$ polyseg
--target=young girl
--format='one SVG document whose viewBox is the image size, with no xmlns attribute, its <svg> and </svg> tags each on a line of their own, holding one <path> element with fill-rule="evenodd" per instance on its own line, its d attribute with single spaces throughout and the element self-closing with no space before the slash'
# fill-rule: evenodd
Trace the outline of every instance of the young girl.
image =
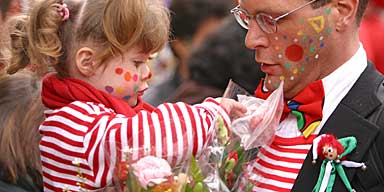
<svg viewBox="0 0 384 192">
<path fill-rule="evenodd" d="M 148 87 L 147 81 L 151 78 L 151 73 L 146 63 L 151 54 L 161 49 L 168 38 L 169 22 L 168 13 L 159 0 L 102 0 L 68 1 L 46 0 L 37 2 L 25 23 L 25 27 L 11 34 L 13 41 L 21 40 L 18 44 L 13 42 L 14 53 L 13 62 L 7 72 L 12 73 L 32 63 L 35 69 L 42 72 L 48 67 L 54 67 L 57 73 L 47 74 L 43 81 L 42 100 L 47 109 L 45 120 L 39 129 L 42 136 L 40 147 L 43 170 L 44 191 L 84 191 L 104 188 L 112 182 L 113 165 L 109 165 L 109 160 L 121 157 L 122 149 L 127 147 L 134 148 L 142 147 L 149 149 L 133 154 L 133 158 L 148 155 L 166 157 L 170 163 L 177 164 L 200 151 L 206 139 L 207 132 L 216 116 L 220 115 L 229 123 L 229 115 L 237 116 L 243 114 L 246 109 L 233 100 L 208 98 L 204 103 L 192 106 L 182 103 L 171 104 L 167 103 L 155 108 L 143 102 L 140 98 Z M 29 60 L 15 58 L 24 58 L 27 53 Z M 109 156 L 105 155 L 108 148 Z"/>
</svg>

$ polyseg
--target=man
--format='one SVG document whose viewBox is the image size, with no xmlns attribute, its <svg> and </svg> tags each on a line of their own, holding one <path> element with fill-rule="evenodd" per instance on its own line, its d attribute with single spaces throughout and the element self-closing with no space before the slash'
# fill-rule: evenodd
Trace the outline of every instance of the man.
<svg viewBox="0 0 384 192">
<path fill-rule="evenodd" d="M 326 133 L 333 134 L 338 138 L 353 136 L 357 138 L 357 147 L 346 159 L 357 162 L 363 162 L 368 166 L 365 170 L 354 168 L 346 168 L 346 175 L 352 186 L 357 191 L 384 191 L 384 151 L 382 147 L 384 143 L 384 79 L 367 60 L 366 54 L 357 35 L 360 22 L 367 4 L 367 0 L 274 0 L 241 0 L 239 6 L 231 10 L 239 24 L 249 30 L 245 39 L 247 47 L 255 51 L 255 59 L 257 63 L 261 63 L 261 70 L 267 74 L 262 85 L 256 91 L 256 96 L 265 98 L 269 93 L 277 88 L 280 82 L 284 80 L 284 93 L 287 104 L 274 140 L 270 145 L 262 147 L 256 159 L 246 167 L 245 176 L 254 186 L 252 191 L 312 191 L 316 183 L 320 171 L 321 161 L 312 164 L 312 155 L 310 151 L 313 139 L 320 134 Z M 325 191 L 348 191 L 338 176 L 333 185 Z"/>
</svg>

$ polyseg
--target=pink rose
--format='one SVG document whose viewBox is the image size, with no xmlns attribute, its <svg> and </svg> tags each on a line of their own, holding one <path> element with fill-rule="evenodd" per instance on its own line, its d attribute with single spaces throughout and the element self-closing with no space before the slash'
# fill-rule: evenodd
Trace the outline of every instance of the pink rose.
<svg viewBox="0 0 384 192">
<path fill-rule="evenodd" d="M 148 186 L 152 186 L 152 185 L 161 183 L 167 180 L 166 177 L 171 176 L 172 174 L 171 168 L 168 162 L 164 159 L 152 156 L 147 156 L 137 161 L 136 163 L 132 164 L 133 170 L 134 173 L 141 186 L 146 190 Z"/>
</svg>

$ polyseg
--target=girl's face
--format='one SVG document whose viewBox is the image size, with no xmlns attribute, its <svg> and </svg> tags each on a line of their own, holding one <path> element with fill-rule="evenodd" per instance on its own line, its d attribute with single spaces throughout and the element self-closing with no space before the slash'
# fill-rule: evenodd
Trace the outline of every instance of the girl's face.
<svg viewBox="0 0 384 192">
<path fill-rule="evenodd" d="M 107 60 L 97 69 L 95 74 L 98 79 L 92 83 L 96 88 L 114 96 L 120 98 L 124 100 L 131 106 L 136 106 L 138 97 L 143 95 L 145 90 L 148 88 L 148 81 L 151 77 L 151 72 L 147 64 L 150 54 L 148 53 L 143 53 L 137 48 L 133 48 L 126 51 L 121 55 L 112 56 L 111 58 Z"/>
</svg>

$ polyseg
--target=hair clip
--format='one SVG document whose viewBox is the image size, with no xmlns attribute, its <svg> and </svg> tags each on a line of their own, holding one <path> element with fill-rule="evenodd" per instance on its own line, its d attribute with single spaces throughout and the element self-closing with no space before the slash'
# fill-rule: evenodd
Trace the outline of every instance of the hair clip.
<svg viewBox="0 0 384 192">
<path fill-rule="evenodd" d="M 63 3 L 62 3 L 58 10 L 59 13 L 62 18 L 62 21 L 65 21 L 69 19 L 69 10 L 67 6 L 67 4 Z"/>
</svg>

